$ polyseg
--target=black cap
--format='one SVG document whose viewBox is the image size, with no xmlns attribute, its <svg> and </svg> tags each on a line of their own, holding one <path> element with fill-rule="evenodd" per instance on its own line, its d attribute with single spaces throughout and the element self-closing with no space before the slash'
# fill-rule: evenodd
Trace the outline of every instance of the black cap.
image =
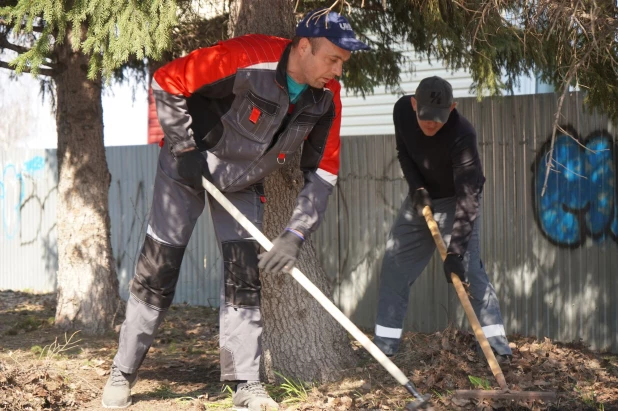
<svg viewBox="0 0 618 411">
<path fill-rule="evenodd" d="M 453 98 L 452 87 L 450 83 L 438 76 L 434 76 L 423 79 L 419 84 L 416 90 L 415 97 L 417 104 L 417 114 L 419 119 L 446 123 L 448 120 L 453 102 Z"/>
<path fill-rule="evenodd" d="M 350 51 L 367 50 L 371 48 L 357 39 L 351 26 L 347 19 L 338 13 L 324 8 L 310 11 L 306 14 L 296 28 L 296 36 L 303 37 L 325 37 L 334 44 L 341 48 Z"/>
</svg>

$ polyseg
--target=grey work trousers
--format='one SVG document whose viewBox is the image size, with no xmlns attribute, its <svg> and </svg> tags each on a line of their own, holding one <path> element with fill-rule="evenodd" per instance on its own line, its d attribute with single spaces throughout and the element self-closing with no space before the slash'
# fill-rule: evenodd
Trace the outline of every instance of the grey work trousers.
<svg viewBox="0 0 618 411">
<path fill-rule="evenodd" d="M 398 350 L 401 338 L 404 320 L 408 305 L 410 288 L 428 264 L 436 248 L 433 238 L 424 218 L 418 215 L 413 209 L 409 195 L 404 201 L 389 235 L 381 272 L 378 307 L 374 342 L 386 355 L 392 355 Z M 489 280 L 480 256 L 480 242 L 479 238 L 482 210 L 478 214 L 464 259 L 472 305 L 490 345 L 498 355 L 512 355 L 506 336 L 499 305 L 494 288 Z M 432 200 L 432 204 L 435 218 L 445 242 L 448 245 L 455 215 L 456 199 L 452 197 Z"/>
<path fill-rule="evenodd" d="M 178 174 L 176 162 L 166 143 L 160 152 L 154 188 L 154 195 L 144 247 L 139 257 L 127 307 L 126 318 L 121 328 L 118 351 L 113 363 L 124 373 L 133 373 L 139 368 L 155 337 L 157 331 L 173 298 L 183 255 L 195 225 L 205 206 L 205 191 L 191 188 Z M 260 290 L 259 271 L 257 267 L 259 247 L 256 241 L 212 198 L 208 195 L 210 211 L 223 260 L 223 272 L 220 291 L 220 312 L 219 316 L 221 381 L 246 380 L 259 380 L 259 367 L 261 352 L 262 319 L 260 309 Z M 242 213 L 261 230 L 265 198 L 262 183 L 225 195 Z"/>
</svg>

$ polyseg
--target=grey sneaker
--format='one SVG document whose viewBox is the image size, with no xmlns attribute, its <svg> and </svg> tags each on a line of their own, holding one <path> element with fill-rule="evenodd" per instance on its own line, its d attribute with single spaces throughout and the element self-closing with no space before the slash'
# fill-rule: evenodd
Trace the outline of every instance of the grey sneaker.
<svg viewBox="0 0 618 411">
<path fill-rule="evenodd" d="M 236 407 L 246 408 L 250 411 L 265 411 L 278 410 L 279 406 L 268 394 L 260 381 L 250 381 L 250 382 L 238 384 L 236 390 L 232 396 L 233 405 Z"/>
<path fill-rule="evenodd" d="M 131 389 L 135 384 L 137 380 L 137 371 L 130 375 L 121 371 L 114 365 L 112 365 L 110 376 L 104 388 L 102 398 L 102 404 L 104 408 L 116 409 L 127 408 L 132 404 Z"/>
</svg>

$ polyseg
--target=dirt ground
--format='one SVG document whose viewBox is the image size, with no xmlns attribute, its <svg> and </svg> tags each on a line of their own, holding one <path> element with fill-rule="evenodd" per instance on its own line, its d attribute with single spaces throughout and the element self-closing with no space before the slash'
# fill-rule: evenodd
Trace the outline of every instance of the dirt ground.
<svg viewBox="0 0 618 411">
<path fill-rule="evenodd" d="M 618 356 L 590 351 L 582 344 L 564 344 L 513 335 L 509 336 L 514 353 L 513 364 L 502 369 L 511 390 L 558 391 L 558 401 L 551 403 L 531 402 L 460 400 L 452 397 L 455 389 L 497 389 L 497 385 L 486 362 L 475 353 L 473 336 L 467 331 L 449 329 L 433 334 L 407 333 L 401 352 L 392 359 L 414 383 L 421 393 L 432 395 L 432 406 L 438 410 L 618 410 Z M 101 394 L 117 344 L 117 333 L 95 338 L 81 335 L 66 335 L 52 327 L 55 307 L 54 295 L 0 291 L 0 410 L 99 410 Z M 219 381 L 217 311 L 211 308 L 174 305 L 140 371 L 139 381 L 133 390 L 134 404 L 130 410 L 231 410 L 230 394 Z M 347 370 L 345 379 L 329 384 L 301 383 L 297 381 L 268 386 L 271 395 L 281 402 L 283 410 L 401 410 L 411 398 L 359 345 L 353 343 L 359 360 L 356 369 Z"/>
</svg>

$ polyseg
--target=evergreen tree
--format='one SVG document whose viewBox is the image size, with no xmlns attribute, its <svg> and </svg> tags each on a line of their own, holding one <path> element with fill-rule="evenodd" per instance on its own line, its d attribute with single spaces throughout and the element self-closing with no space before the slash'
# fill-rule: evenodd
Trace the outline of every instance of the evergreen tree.
<svg viewBox="0 0 618 411">
<path fill-rule="evenodd" d="M 118 303 L 118 282 L 111 249 L 108 204 L 108 193 L 110 181 L 104 150 L 101 94 L 103 78 L 109 78 L 115 70 L 130 59 L 158 58 L 169 45 L 170 30 L 176 20 L 176 6 L 174 0 L 156 0 L 149 2 L 102 0 L 63 1 L 45 0 L 10 0 L 0 2 L 0 51 L 8 50 L 14 58 L 10 62 L 0 61 L 0 67 L 23 73 L 27 72 L 49 77 L 54 84 L 58 143 L 57 153 L 59 169 L 57 226 L 59 270 L 57 276 L 58 293 L 55 324 L 63 328 L 78 328 L 88 333 L 102 333 L 110 328 Z"/>
</svg>

